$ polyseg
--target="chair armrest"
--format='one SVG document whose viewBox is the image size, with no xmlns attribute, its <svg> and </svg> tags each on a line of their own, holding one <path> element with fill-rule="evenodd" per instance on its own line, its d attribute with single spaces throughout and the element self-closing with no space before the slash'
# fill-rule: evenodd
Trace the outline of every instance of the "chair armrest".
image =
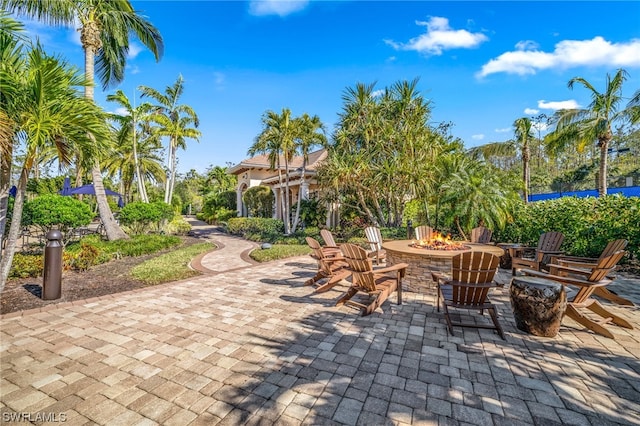
<svg viewBox="0 0 640 426">
<path fill-rule="evenodd" d="M 393 265 L 378 269 L 374 269 L 373 271 L 375 274 L 382 273 L 397 271 L 399 270 L 406 269 L 409 265 L 405 263 L 400 263 Z"/>
<path fill-rule="evenodd" d="M 547 266 L 549 266 L 550 270 L 550 274 L 555 275 L 572 274 L 577 275 L 588 276 L 593 272 L 591 270 L 587 270 L 569 267 L 560 265 L 551 264 Z"/>
<path fill-rule="evenodd" d="M 590 263 L 578 261 L 568 260 L 566 260 L 562 258 L 557 258 L 556 261 L 558 265 L 565 267 L 579 268 L 583 268 L 592 269 L 597 267 L 597 263 Z"/>
<path fill-rule="evenodd" d="M 539 277 L 562 283 L 563 284 L 568 284 L 577 286 L 582 287 L 588 287 L 593 286 L 597 287 L 604 286 L 608 285 L 612 280 L 602 280 L 598 282 L 590 282 L 583 280 L 566 276 L 553 275 L 553 274 L 527 269 L 520 270 L 524 275 L 531 276 Z"/>
</svg>

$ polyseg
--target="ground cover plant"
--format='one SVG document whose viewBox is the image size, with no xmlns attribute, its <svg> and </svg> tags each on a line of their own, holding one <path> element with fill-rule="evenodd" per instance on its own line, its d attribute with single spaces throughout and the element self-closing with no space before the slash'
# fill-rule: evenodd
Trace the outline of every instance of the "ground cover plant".
<svg viewBox="0 0 640 426">
<path fill-rule="evenodd" d="M 194 270 L 189 267 L 191 260 L 201 254 L 213 250 L 216 245 L 207 242 L 197 244 L 177 249 L 151 259 L 143 263 L 132 268 L 131 275 L 135 278 L 145 283 L 150 285 L 179 280 L 195 276 L 201 273 Z"/>
</svg>

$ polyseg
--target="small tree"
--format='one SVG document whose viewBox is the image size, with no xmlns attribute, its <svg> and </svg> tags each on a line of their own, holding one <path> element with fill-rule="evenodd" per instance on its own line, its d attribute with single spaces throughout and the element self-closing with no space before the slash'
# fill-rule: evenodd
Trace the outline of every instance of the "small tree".
<svg viewBox="0 0 640 426">
<path fill-rule="evenodd" d="M 267 186 L 256 186 L 248 189 L 243 195 L 243 200 L 248 209 L 250 216 L 255 217 L 269 218 L 272 217 L 274 198 L 273 192 Z"/>
<path fill-rule="evenodd" d="M 50 194 L 52 195 L 43 195 L 25 203 L 23 212 L 22 221 L 23 225 L 33 225 L 37 226 L 45 233 L 54 228 L 59 229 L 63 234 L 65 243 L 70 239 L 73 229 L 79 227 L 88 225 L 94 216 L 90 207 L 86 204 L 72 197 Z"/>
</svg>

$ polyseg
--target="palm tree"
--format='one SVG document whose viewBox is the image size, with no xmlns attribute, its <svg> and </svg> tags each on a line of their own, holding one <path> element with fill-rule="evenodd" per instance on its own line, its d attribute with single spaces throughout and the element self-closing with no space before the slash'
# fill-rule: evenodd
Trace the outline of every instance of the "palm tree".
<svg viewBox="0 0 640 426">
<path fill-rule="evenodd" d="M 90 83 L 94 82 L 94 67 L 97 63 L 98 78 L 102 83 L 104 89 L 123 80 L 127 55 L 129 51 L 129 37 L 132 32 L 153 53 L 158 61 L 162 55 L 163 47 L 162 38 L 158 30 L 148 21 L 134 10 L 129 0 L 106 1 L 102 0 L 57 0 L 53 1 L 31 0 L 0 0 L 1 9 L 47 22 L 51 24 L 72 27 L 79 21 L 82 46 L 85 54 L 85 76 Z M 107 201 L 99 162 L 96 158 L 93 164 L 92 171 L 93 182 L 100 216 L 109 240 L 129 238 L 116 222 Z M 89 100 L 94 100 L 94 85 L 90 84 L 85 87 L 85 95 Z"/>
<path fill-rule="evenodd" d="M 107 96 L 107 101 L 115 102 L 127 112 L 123 115 L 113 114 L 109 117 L 120 126 L 117 137 L 120 153 L 109 161 L 111 166 L 116 165 L 128 178 L 129 188 L 131 182 L 135 178 L 140 199 L 145 203 L 149 202 L 145 184 L 145 175 L 141 169 L 147 169 L 157 178 L 164 175 L 156 153 L 160 148 L 156 143 L 154 135 L 149 135 L 139 130 L 137 125 L 142 124 L 149 119 L 152 105 L 147 102 L 135 107 L 121 89 L 114 94 Z M 142 162 L 147 166 L 141 166 Z"/>
<path fill-rule="evenodd" d="M 607 160 L 609 144 L 613 138 L 613 133 L 612 129 L 616 123 L 622 123 L 628 120 L 637 120 L 637 108 L 633 101 L 624 109 L 620 109 L 620 104 L 623 100 L 622 93 L 623 82 L 628 78 L 628 73 L 620 68 L 612 78 L 608 73 L 605 91 L 602 93 L 598 92 L 594 86 L 582 77 L 574 77 L 568 82 L 568 86 L 571 90 L 577 82 L 591 92 L 591 103 L 585 108 L 581 109 L 559 110 L 555 116 L 556 126 L 554 132 L 548 136 L 550 147 L 556 150 L 562 149 L 570 144 L 576 145 L 579 150 L 596 140 L 600 153 L 598 180 L 598 196 L 605 196 L 607 192 Z"/>
<path fill-rule="evenodd" d="M 103 111 L 92 101 L 80 95 L 76 88 L 91 84 L 61 59 L 47 56 L 38 45 L 30 51 L 24 63 L 17 63 L 18 68 L 11 69 L 4 64 L 0 69 L 0 92 L 5 92 L 5 87 L 10 88 L 15 98 L 6 114 L 15 122 L 12 139 L 23 144 L 25 151 L 20 173 L 5 253 L 0 262 L 0 290 L 4 287 L 15 252 L 16 243 L 21 227 L 21 218 L 28 177 L 32 169 L 38 153 L 50 146 L 55 146 L 59 163 L 63 166 L 68 165 L 73 151 L 80 150 L 87 157 L 94 156 L 105 147 L 104 143 L 109 140 L 110 135 Z"/>
<path fill-rule="evenodd" d="M 282 217 L 286 234 L 291 233 L 289 184 L 289 163 L 295 153 L 295 139 L 297 135 L 297 122 L 292 119 L 290 109 L 284 107 L 281 114 L 272 111 L 268 111 L 263 115 L 262 120 L 264 126 L 262 132 L 257 136 L 255 141 L 248 151 L 248 155 L 267 154 L 270 162 L 271 169 L 277 169 L 279 177 L 280 197 L 282 212 Z M 281 170 L 281 160 L 284 164 L 285 174 L 285 180 L 283 183 L 283 178 Z"/>
<path fill-rule="evenodd" d="M 187 149 L 185 139 L 190 138 L 199 141 L 201 133 L 197 128 L 200 124 L 196 113 L 190 106 L 178 104 L 180 98 L 184 91 L 184 79 L 180 74 L 173 86 L 166 87 L 164 94 L 150 87 L 144 86 L 139 87 L 142 93 L 142 97 L 150 97 L 156 101 L 155 112 L 150 119 L 158 125 L 157 132 L 160 136 L 165 136 L 169 138 L 168 162 L 169 176 L 166 181 L 164 202 L 170 204 L 173 196 L 177 166 L 177 148 Z"/>
<path fill-rule="evenodd" d="M 318 146 L 326 147 L 327 143 L 327 139 L 325 133 L 325 128 L 319 117 L 315 115 L 311 118 L 306 112 L 302 116 L 296 119 L 297 123 L 296 125 L 298 132 L 296 139 L 296 145 L 297 149 L 303 158 L 303 163 L 301 168 L 300 183 L 296 209 L 292 227 L 292 232 L 296 231 L 299 222 L 302 193 L 308 158 L 308 154 L 313 147 Z"/>
<path fill-rule="evenodd" d="M 530 150 L 529 141 L 534 137 L 532 131 L 532 121 L 527 117 L 523 117 L 516 120 L 513 125 L 515 129 L 515 133 L 516 143 L 520 146 L 521 150 L 523 170 L 523 194 L 524 202 L 528 203 L 529 188 L 530 180 L 529 162 L 530 160 Z"/>
</svg>

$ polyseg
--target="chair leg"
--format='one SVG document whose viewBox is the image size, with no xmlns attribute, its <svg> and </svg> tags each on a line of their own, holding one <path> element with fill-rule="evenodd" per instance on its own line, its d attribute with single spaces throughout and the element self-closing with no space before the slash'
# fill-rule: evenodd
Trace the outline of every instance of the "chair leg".
<svg viewBox="0 0 640 426">
<path fill-rule="evenodd" d="M 327 277 L 326 273 L 325 273 L 322 271 L 318 271 L 315 275 L 315 276 L 307 280 L 304 284 L 305 286 L 309 285 L 313 285 L 316 282 L 322 279 Z"/>
<path fill-rule="evenodd" d="M 332 276 L 330 278 L 326 283 L 319 286 L 315 289 L 315 293 L 319 293 L 327 291 L 333 287 L 341 281 L 346 278 L 350 275 L 349 271 L 343 270 L 345 271 L 340 271 L 336 273 Z"/>
<path fill-rule="evenodd" d="M 501 326 L 498 321 L 497 314 L 497 310 L 493 307 L 488 309 L 487 309 L 489 313 L 493 323 L 498 333 L 503 340 L 506 340 L 502 329 Z"/>
<path fill-rule="evenodd" d="M 356 294 L 357 294 L 358 290 L 352 287 L 350 287 L 344 295 L 336 302 L 336 306 L 344 304 Z"/>
<path fill-rule="evenodd" d="M 604 318 L 609 319 L 613 322 L 619 326 L 626 328 L 633 329 L 633 326 L 629 322 L 618 316 L 614 314 L 609 311 L 597 301 L 592 299 L 592 303 L 585 307 Z"/>
<path fill-rule="evenodd" d="M 449 311 L 447 305 L 446 305 L 443 300 L 443 305 L 442 303 L 445 318 L 447 325 L 449 331 L 452 336 L 454 335 L 453 330 L 453 325 L 449 316 Z"/>
<path fill-rule="evenodd" d="M 608 289 L 604 287 L 598 287 L 593 294 L 608 300 L 612 302 L 620 305 L 635 306 L 635 304 L 631 301 L 616 294 Z"/>
<path fill-rule="evenodd" d="M 607 329 L 603 326 L 589 319 L 582 314 L 575 308 L 569 304 L 566 309 L 565 315 L 571 318 L 585 327 L 595 332 L 596 333 L 608 338 L 615 339 L 612 333 Z"/>
</svg>

